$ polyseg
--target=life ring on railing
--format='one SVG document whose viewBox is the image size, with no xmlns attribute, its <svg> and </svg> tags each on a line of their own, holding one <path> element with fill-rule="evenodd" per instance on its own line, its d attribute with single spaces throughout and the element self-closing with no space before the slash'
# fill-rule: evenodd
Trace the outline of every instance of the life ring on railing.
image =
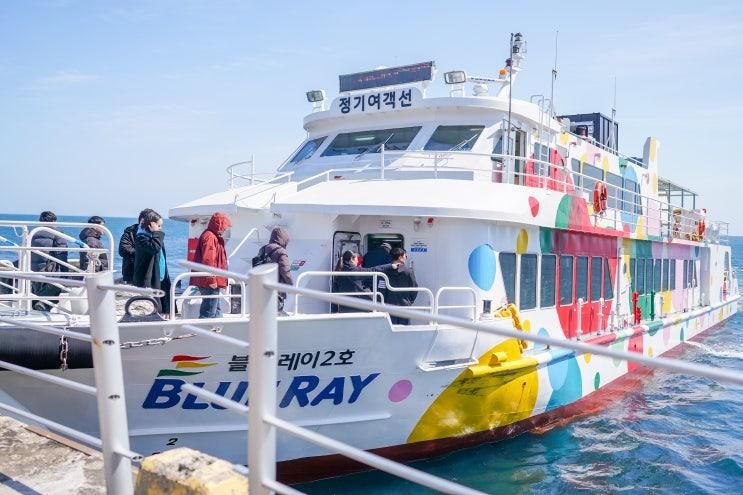
<svg viewBox="0 0 743 495">
<path fill-rule="evenodd" d="M 607 204 L 608 194 L 606 184 L 602 181 L 597 181 L 594 187 L 593 198 L 593 208 L 595 213 L 603 213 L 607 208 Z"/>
<path fill-rule="evenodd" d="M 699 221 L 698 228 L 698 235 L 700 240 L 704 238 L 704 234 L 706 229 L 706 225 L 703 219 Z"/>
</svg>

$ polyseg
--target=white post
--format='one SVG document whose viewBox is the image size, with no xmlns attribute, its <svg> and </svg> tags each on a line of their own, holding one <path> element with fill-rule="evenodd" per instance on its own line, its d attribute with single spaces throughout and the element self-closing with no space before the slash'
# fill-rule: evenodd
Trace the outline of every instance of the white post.
<svg viewBox="0 0 743 495">
<path fill-rule="evenodd" d="M 107 493 L 116 495 L 121 494 L 131 494 L 133 490 L 133 479 L 130 459 L 121 454 L 129 451 L 129 441 L 119 336 L 116 315 L 115 292 L 98 288 L 99 285 L 114 285 L 113 272 L 107 271 L 91 274 L 86 280 L 90 317 L 90 331 L 92 339 L 92 351 L 100 432 L 104 461 L 104 469 Z"/>
<path fill-rule="evenodd" d="M 662 319 L 663 317 L 663 310 L 664 300 L 664 296 L 661 294 L 659 297 L 659 303 L 660 301 L 659 308 L 659 319 Z"/>
<path fill-rule="evenodd" d="M 254 158 L 254 154 L 251 154 L 250 165 L 250 185 L 254 184 L 255 164 Z"/>
<path fill-rule="evenodd" d="M 277 295 L 275 290 L 265 287 L 265 282 L 278 282 L 278 271 L 275 263 L 256 266 L 250 273 L 249 372 L 249 417 L 248 438 L 249 492 L 253 495 L 271 494 L 274 492 L 263 485 L 264 480 L 272 481 L 276 480 L 276 429 L 264 421 L 265 416 L 276 416 L 277 349 Z"/>
<path fill-rule="evenodd" d="M 385 179 L 385 145 L 383 142 L 380 149 L 380 177 L 381 179 Z"/>
</svg>

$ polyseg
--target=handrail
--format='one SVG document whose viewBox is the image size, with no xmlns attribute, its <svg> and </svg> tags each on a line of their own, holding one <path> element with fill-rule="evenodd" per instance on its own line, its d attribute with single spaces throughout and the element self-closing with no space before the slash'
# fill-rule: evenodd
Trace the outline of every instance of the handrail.
<svg viewBox="0 0 743 495">
<path fill-rule="evenodd" d="M 475 321 L 477 317 L 477 293 L 473 288 L 469 287 L 444 286 L 438 289 L 436 293 L 434 314 L 439 314 L 441 309 L 472 309 L 472 321 Z M 473 299 L 473 305 L 454 305 L 440 306 L 440 296 L 447 292 L 467 292 L 471 294 Z"/>
<path fill-rule="evenodd" d="M 175 293 L 177 283 L 181 280 L 192 277 L 207 276 L 212 276 L 210 272 L 185 272 L 178 275 L 171 281 L 170 294 L 170 299 L 172 303 L 170 306 L 170 318 L 175 320 L 176 314 L 176 302 L 194 299 L 242 299 L 245 294 L 245 283 L 240 284 L 242 288 L 241 294 L 231 294 L 229 293 L 206 296 L 200 294 L 194 295 L 185 295 L 185 291 L 178 296 Z M 240 315 L 245 316 L 246 305 L 241 303 L 241 310 Z"/>
<path fill-rule="evenodd" d="M 286 172 L 286 173 L 274 175 L 271 179 L 264 181 L 260 183 L 249 186 L 247 191 L 244 191 L 243 195 L 237 194 L 235 195 L 234 202 L 236 205 L 239 201 L 243 201 L 249 198 L 266 191 L 268 189 L 261 189 L 254 191 L 250 191 L 258 186 L 273 185 L 277 185 L 279 181 L 285 179 L 289 178 L 290 180 L 294 173 L 295 172 Z"/>
</svg>

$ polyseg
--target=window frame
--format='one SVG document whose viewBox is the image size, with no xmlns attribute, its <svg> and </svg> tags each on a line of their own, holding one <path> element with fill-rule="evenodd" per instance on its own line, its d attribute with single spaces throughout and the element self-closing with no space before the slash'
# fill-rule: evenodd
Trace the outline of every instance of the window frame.
<svg viewBox="0 0 743 495">
<path fill-rule="evenodd" d="M 581 255 L 576 256 L 575 279 L 575 301 L 582 299 L 584 304 L 588 302 L 590 277 L 589 279 L 589 256 Z M 585 261 L 585 282 L 583 290 L 583 297 L 581 297 L 581 290 L 579 277 L 580 277 L 581 266 Z"/>
<path fill-rule="evenodd" d="M 450 151 L 450 149 L 463 141 L 462 139 L 448 148 L 428 148 L 437 132 L 446 128 L 451 129 L 459 128 L 460 129 L 479 129 L 476 134 L 471 135 L 468 139 L 470 139 L 469 143 L 457 151 L 471 151 L 476 143 L 479 141 L 485 128 L 485 125 L 438 125 L 434 131 L 430 136 L 423 147 L 423 151 Z M 436 142 L 441 144 L 441 141 Z"/>
<path fill-rule="evenodd" d="M 498 268 L 500 269 L 501 277 L 504 287 L 504 291 L 506 295 L 507 302 L 515 304 L 517 303 L 516 298 L 516 282 L 518 278 L 518 265 L 517 267 L 518 258 L 517 254 L 513 252 L 498 252 Z M 502 262 L 503 256 L 509 257 L 513 256 L 513 293 L 512 291 L 513 300 L 509 299 L 508 287 L 505 276 L 507 272 L 503 267 L 503 263 Z"/>
<path fill-rule="evenodd" d="M 544 254 L 540 256 L 539 265 L 539 308 L 552 308 L 556 307 L 557 301 L 557 256 L 554 254 Z M 551 304 L 545 304 L 545 287 L 549 284 L 545 284 L 544 270 L 545 260 L 552 258 L 551 268 L 552 270 L 551 290 L 552 294 L 551 300 Z"/>
<path fill-rule="evenodd" d="M 590 286 L 588 292 L 590 302 L 598 302 L 603 296 L 603 258 L 601 257 L 594 256 L 590 258 L 590 272 L 589 276 Z M 594 270 L 597 260 L 599 265 L 598 270 L 598 297 L 596 297 L 596 290 L 594 287 L 595 277 Z"/>
<path fill-rule="evenodd" d="M 559 273 L 558 280 L 559 296 L 558 300 L 560 306 L 572 306 L 575 301 L 575 257 L 572 255 L 559 255 Z M 568 302 L 563 303 L 563 260 L 570 260 L 569 294 L 569 298 Z"/>
<path fill-rule="evenodd" d="M 518 287 L 519 291 L 518 304 L 519 311 L 526 311 L 536 309 L 538 308 L 538 291 L 539 269 L 539 258 L 537 254 L 531 253 L 524 253 L 519 255 L 518 272 L 518 277 L 519 283 Z M 525 276 L 524 263 L 524 259 L 533 260 L 533 286 L 526 289 L 526 294 L 533 293 L 533 305 L 529 307 L 525 307 L 522 298 L 524 295 L 524 274 Z"/>
<path fill-rule="evenodd" d="M 607 257 L 604 261 L 604 265 L 603 296 L 605 301 L 614 299 L 614 288 L 612 279 L 611 274 L 611 266 Z"/>
<path fill-rule="evenodd" d="M 422 125 L 412 126 L 395 128 L 362 130 L 339 133 L 335 135 L 332 141 L 328 144 L 323 152 L 320 156 L 325 157 L 350 156 L 359 155 L 363 153 L 370 153 L 368 154 L 379 153 L 373 149 L 379 146 L 384 142 L 386 134 L 393 134 L 400 133 L 400 131 L 413 132 L 412 136 L 404 148 L 394 147 L 384 148 L 390 151 L 404 151 L 408 150 L 410 146 L 420 133 Z M 334 152 L 334 143 L 343 137 L 349 138 L 355 135 L 371 134 L 372 133 L 378 133 L 367 146 L 363 145 L 353 147 L 354 152 Z M 347 147 L 336 149 L 353 149 L 348 145 Z M 378 141 L 375 137 L 379 137 Z"/>
<path fill-rule="evenodd" d="M 310 158 L 316 153 L 318 152 L 328 138 L 328 134 L 324 136 L 312 139 L 308 139 L 290 158 L 287 162 L 286 167 L 289 168 L 296 167 L 297 164 Z M 297 159 L 304 150 L 310 145 L 316 142 L 318 142 L 315 148 L 310 154 L 303 158 Z"/>
</svg>

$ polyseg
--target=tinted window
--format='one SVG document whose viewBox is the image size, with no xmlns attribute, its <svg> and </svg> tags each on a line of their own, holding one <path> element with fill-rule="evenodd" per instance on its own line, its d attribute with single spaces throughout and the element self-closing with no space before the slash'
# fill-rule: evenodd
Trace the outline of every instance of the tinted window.
<svg viewBox="0 0 743 495">
<path fill-rule="evenodd" d="M 662 290 L 669 290 L 669 260 L 664 258 L 663 263 L 662 274 L 663 278 L 662 283 Z"/>
<path fill-rule="evenodd" d="M 515 291 L 516 269 L 516 255 L 513 253 L 500 253 L 499 256 L 500 266 L 506 293 L 507 301 L 510 303 L 515 303 Z"/>
<path fill-rule="evenodd" d="M 611 275 L 610 265 L 608 260 L 608 258 L 604 264 L 604 299 L 613 299 L 613 287 Z"/>
<path fill-rule="evenodd" d="M 591 296 L 591 301 L 596 301 L 601 298 L 602 284 L 602 258 L 598 257 L 591 257 L 591 288 L 590 292 Z"/>
<path fill-rule="evenodd" d="M 661 291 L 662 277 L 662 260 L 656 259 L 654 262 L 654 282 L 653 291 L 657 292 Z"/>
<path fill-rule="evenodd" d="M 541 270 L 540 303 L 540 307 L 544 308 L 549 307 L 553 307 L 555 303 L 556 263 L 556 255 L 543 255 L 541 261 Z"/>
<path fill-rule="evenodd" d="M 629 263 L 630 277 L 631 291 L 636 291 L 637 289 L 636 269 L 635 271 L 636 264 L 636 260 L 634 258 L 630 258 Z"/>
<path fill-rule="evenodd" d="M 521 256 L 520 273 L 520 292 L 519 305 L 521 310 L 531 309 L 536 307 L 537 286 L 537 254 L 525 254 Z"/>
<path fill-rule="evenodd" d="M 676 286 L 676 260 L 670 260 L 670 288 L 671 290 L 675 290 Z"/>
<path fill-rule="evenodd" d="M 581 176 L 579 175 L 581 172 L 581 164 L 579 160 L 575 159 L 571 159 L 571 166 L 573 173 L 573 177 L 574 183 L 576 187 L 581 187 Z"/>
<path fill-rule="evenodd" d="M 439 126 L 425 145 L 424 150 L 454 150 L 467 151 L 471 150 L 485 126 Z"/>
<path fill-rule="evenodd" d="M 587 300 L 588 292 L 588 257 L 582 256 L 577 257 L 576 276 L 576 299 L 582 299 L 585 303 Z"/>
<path fill-rule="evenodd" d="M 560 304 L 563 305 L 571 304 L 573 300 L 573 256 L 560 256 Z"/>
<path fill-rule="evenodd" d="M 683 288 L 688 288 L 689 278 L 689 269 L 688 260 L 684 260 L 683 263 Z"/>
<path fill-rule="evenodd" d="M 317 138 L 309 141 L 303 145 L 297 153 L 291 158 L 290 163 L 297 163 L 303 160 L 310 158 L 315 152 L 320 147 L 327 137 L 328 136 Z"/>
<path fill-rule="evenodd" d="M 636 275 L 637 277 L 636 290 L 639 294 L 643 294 L 645 291 L 645 259 L 637 259 Z"/>
<path fill-rule="evenodd" d="M 621 208 L 621 190 L 623 186 L 623 181 L 622 177 L 607 171 L 606 177 L 608 198 L 607 203 L 608 208 Z"/>
<path fill-rule="evenodd" d="M 592 192 L 595 186 L 596 180 L 603 180 L 603 170 L 593 166 L 584 163 L 583 168 L 583 174 L 588 177 L 584 179 L 584 188 L 590 192 Z"/>
<path fill-rule="evenodd" d="M 346 155 L 348 154 L 355 155 L 366 152 L 370 153 L 374 153 L 378 152 L 384 142 L 386 150 L 395 151 L 406 150 L 421 128 L 419 127 L 396 128 L 392 129 L 361 131 L 350 133 L 345 133 L 337 135 L 323 153 L 322 157 L 329 156 Z"/>
<path fill-rule="evenodd" d="M 645 265 L 645 293 L 649 293 L 653 291 L 653 259 L 647 259 Z"/>
<path fill-rule="evenodd" d="M 623 192 L 623 200 L 622 209 L 629 212 L 633 211 L 635 203 L 635 193 L 639 187 L 637 183 L 629 179 L 624 179 L 624 189 L 627 190 Z"/>
</svg>

